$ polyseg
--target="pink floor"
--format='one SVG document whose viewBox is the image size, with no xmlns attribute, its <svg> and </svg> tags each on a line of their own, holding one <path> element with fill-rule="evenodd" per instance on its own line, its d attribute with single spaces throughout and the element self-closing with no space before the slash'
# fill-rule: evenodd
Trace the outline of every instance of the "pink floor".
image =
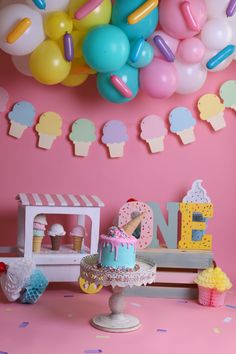
<svg viewBox="0 0 236 354">
<path fill-rule="evenodd" d="M 97 330 L 90 326 L 89 319 L 94 315 L 108 312 L 107 301 L 110 293 L 106 288 L 96 295 L 88 295 L 80 293 L 76 284 L 52 284 L 35 305 L 12 304 L 7 302 L 2 294 L 0 294 L 0 354 L 78 354 L 82 353 L 143 354 L 232 354 L 236 354 L 236 293 L 231 290 L 226 296 L 226 306 L 219 308 L 207 308 L 199 305 L 194 301 L 190 300 L 160 299 L 133 297 L 128 297 L 126 311 L 140 318 L 143 326 L 135 332 L 114 334 Z M 26 326 L 22 323 L 26 321 Z"/>
</svg>

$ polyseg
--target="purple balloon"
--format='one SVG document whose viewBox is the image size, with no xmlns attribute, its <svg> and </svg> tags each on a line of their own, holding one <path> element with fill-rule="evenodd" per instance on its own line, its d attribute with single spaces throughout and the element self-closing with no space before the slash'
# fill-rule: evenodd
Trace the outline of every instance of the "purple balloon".
<svg viewBox="0 0 236 354">
<path fill-rule="evenodd" d="M 176 91 L 177 85 L 177 73 L 174 64 L 158 58 L 154 58 L 151 64 L 145 67 L 140 70 L 140 88 L 148 94 L 153 97 L 158 98 L 167 98 L 171 96 Z"/>
</svg>

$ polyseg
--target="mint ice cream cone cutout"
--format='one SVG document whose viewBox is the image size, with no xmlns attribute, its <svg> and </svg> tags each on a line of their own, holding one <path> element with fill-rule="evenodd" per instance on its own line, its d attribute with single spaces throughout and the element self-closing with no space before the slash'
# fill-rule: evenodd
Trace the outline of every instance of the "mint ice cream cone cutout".
<svg viewBox="0 0 236 354">
<path fill-rule="evenodd" d="M 223 101 L 224 105 L 226 108 L 230 108 L 236 111 L 236 80 L 229 80 L 225 82 L 224 82 L 222 86 L 220 88 L 220 96 Z"/>
<path fill-rule="evenodd" d="M 8 118 L 10 121 L 10 128 L 8 134 L 13 137 L 18 139 L 21 138 L 25 130 L 29 127 L 33 126 L 36 113 L 34 106 L 29 102 L 27 101 L 19 101 L 14 105 L 12 110 L 8 114 Z"/>
<path fill-rule="evenodd" d="M 73 142 L 74 146 L 74 155 L 77 156 L 84 157 L 88 156 L 90 147 L 92 144 L 96 139 L 96 128 L 94 124 L 91 120 L 87 119 L 79 119 L 75 121 L 74 121 L 71 132 L 69 136 L 69 139 Z"/>
</svg>

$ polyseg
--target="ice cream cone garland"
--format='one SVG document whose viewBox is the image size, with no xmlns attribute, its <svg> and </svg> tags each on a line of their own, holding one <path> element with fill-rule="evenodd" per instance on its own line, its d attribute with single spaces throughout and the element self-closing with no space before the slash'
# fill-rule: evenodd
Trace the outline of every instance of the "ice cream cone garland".
<svg viewBox="0 0 236 354">
<path fill-rule="evenodd" d="M 224 118 L 224 113 L 225 107 L 223 103 L 221 103 L 220 99 L 217 95 L 213 94 L 207 94 L 202 96 L 201 96 L 199 100 L 198 101 L 198 109 L 200 113 L 200 117 L 204 122 L 204 120 L 208 122 L 215 131 L 221 130 L 222 129 L 226 127 L 226 124 Z"/>
<path fill-rule="evenodd" d="M 61 125 L 62 127 L 62 119 L 57 113 L 53 112 L 46 112 L 40 116 L 39 122 L 36 126 L 36 131 L 38 132 L 39 138 L 38 147 L 48 150 L 51 149 L 52 146 L 55 139 L 62 134 Z"/>
<path fill-rule="evenodd" d="M 164 139 L 167 134 L 167 130 L 164 124 L 164 123 L 163 119 L 155 115 L 149 115 L 144 118 L 141 123 L 141 132 L 140 137 L 148 143 L 151 153 L 155 153 L 160 152 L 164 150 Z"/>
<path fill-rule="evenodd" d="M 195 140 L 194 128 L 196 124 L 196 120 L 195 119 L 192 115 L 191 111 L 185 107 L 176 107 L 176 108 L 172 110 L 169 116 L 169 120 L 170 124 L 171 124 L 170 129 L 172 133 L 175 133 L 180 137 L 181 141 L 184 145 L 189 144 L 194 142 Z"/>
</svg>

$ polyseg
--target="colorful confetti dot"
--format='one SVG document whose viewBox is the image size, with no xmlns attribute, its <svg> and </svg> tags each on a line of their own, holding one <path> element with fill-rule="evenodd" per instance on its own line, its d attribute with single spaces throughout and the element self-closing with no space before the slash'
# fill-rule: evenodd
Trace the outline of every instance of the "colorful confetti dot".
<svg viewBox="0 0 236 354">
<path fill-rule="evenodd" d="M 102 353 L 102 350 L 100 349 L 86 349 L 88 350 L 84 350 L 84 353 L 88 354 L 91 353 Z"/>
<path fill-rule="evenodd" d="M 130 305 L 137 307 L 141 307 L 141 305 L 137 303 L 130 303 Z"/>
<path fill-rule="evenodd" d="M 214 333 L 219 334 L 220 333 L 220 329 L 216 327 L 214 328 L 213 329 Z"/>
<path fill-rule="evenodd" d="M 168 330 L 159 328 L 158 327 L 157 332 L 164 332 L 162 333 L 168 332 L 166 331 Z"/>
<path fill-rule="evenodd" d="M 232 318 L 230 317 L 226 317 L 224 320 L 225 323 L 227 323 L 231 322 Z"/>
<path fill-rule="evenodd" d="M 29 322 L 22 322 L 19 326 L 19 328 L 26 328 L 29 324 Z"/>
<path fill-rule="evenodd" d="M 103 339 L 107 339 L 111 337 L 107 335 L 106 335 L 96 335 L 96 338 Z"/>
<path fill-rule="evenodd" d="M 225 307 L 232 308 L 236 308 L 236 306 L 234 305 L 227 304 L 226 306 L 225 304 Z"/>
</svg>

